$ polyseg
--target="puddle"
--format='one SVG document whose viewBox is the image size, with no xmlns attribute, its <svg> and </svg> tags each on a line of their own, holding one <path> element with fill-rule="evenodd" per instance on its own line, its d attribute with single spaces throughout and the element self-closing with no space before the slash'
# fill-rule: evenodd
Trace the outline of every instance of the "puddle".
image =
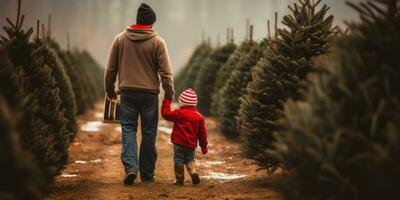
<svg viewBox="0 0 400 200">
<path fill-rule="evenodd" d="M 104 159 L 96 159 L 94 160 L 85 161 L 83 160 L 77 160 L 73 163 L 80 164 L 87 164 L 88 162 L 91 163 L 99 163 L 109 161 L 106 159 L 102 160 Z"/>
<path fill-rule="evenodd" d="M 159 127 L 158 128 L 159 131 L 169 135 L 172 134 L 172 128 L 171 127 L 161 126 Z"/>
<path fill-rule="evenodd" d="M 224 180 L 231 180 L 240 179 L 245 177 L 248 175 L 231 174 L 222 173 L 218 172 L 209 172 L 207 176 L 201 176 L 206 179 Z"/>
<path fill-rule="evenodd" d="M 74 174 L 65 173 L 61 174 L 61 177 L 68 178 L 69 178 L 77 177 L 77 174 Z"/>
<path fill-rule="evenodd" d="M 209 168 L 214 166 L 216 165 L 220 165 L 226 163 L 223 161 L 203 161 L 205 162 L 200 162 L 196 163 L 197 165 L 202 166 Z"/>
<path fill-rule="evenodd" d="M 95 163 L 100 163 L 108 160 L 106 158 L 105 160 L 99 159 L 94 159 L 96 160 L 92 160 L 88 162 Z"/>
<path fill-rule="evenodd" d="M 100 121 L 90 121 L 88 122 L 81 127 L 82 132 L 83 131 L 90 132 L 96 132 L 100 130 L 100 127 L 104 124 Z"/>
<path fill-rule="evenodd" d="M 210 165 L 220 165 L 226 163 L 223 161 L 206 161 L 203 163 Z"/>
</svg>

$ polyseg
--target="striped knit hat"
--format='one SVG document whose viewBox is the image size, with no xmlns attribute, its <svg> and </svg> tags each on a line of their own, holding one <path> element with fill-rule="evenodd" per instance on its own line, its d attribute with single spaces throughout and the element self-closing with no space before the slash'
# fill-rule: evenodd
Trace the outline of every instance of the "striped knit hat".
<svg viewBox="0 0 400 200">
<path fill-rule="evenodd" d="M 197 96 L 195 92 L 192 88 L 190 88 L 180 94 L 179 99 L 179 104 L 181 107 L 186 106 L 191 106 L 196 107 L 197 105 Z"/>
</svg>

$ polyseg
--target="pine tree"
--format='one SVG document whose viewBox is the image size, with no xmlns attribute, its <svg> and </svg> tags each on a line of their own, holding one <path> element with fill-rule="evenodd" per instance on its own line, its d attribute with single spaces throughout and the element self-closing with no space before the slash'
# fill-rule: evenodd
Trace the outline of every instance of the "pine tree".
<svg viewBox="0 0 400 200">
<path fill-rule="evenodd" d="M 251 80 L 251 69 L 256 65 L 258 61 L 261 57 L 266 49 L 267 42 L 264 38 L 264 40 L 258 44 L 253 42 L 251 45 L 251 49 L 248 54 L 243 53 L 239 60 L 237 65 L 234 69 L 221 91 L 220 96 L 220 110 L 219 108 L 220 118 L 221 132 L 225 135 L 229 137 L 235 138 L 239 136 L 239 131 L 237 121 L 238 111 L 240 107 L 240 98 L 244 95 L 244 91 L 247 85 Z"/>
<path fill-rule="evenodd" d="M 56 83 L 56 87 L 59 89 L 62 102 L 61 103 L 61 111 L 64 112 L 64 117 L 68 120 L 66 124 L 66 128 L 67 132 L 69 132 L 72 137 L 77 130 L 76 117 L 77 107 L 76 109 L 75 95 L 72 89 L 71 82 L 65 70 L 65 66 L 63 64 L 60 60 L 56 52 L 57 50 L 52 48 L 59 48 L 57 43 L 52 39 L 50 35 L 46 35 L 45 38 L 40 39 L 38 36 L 35 41 L 35 45 L 38 50 L 38 54 L 41 54 L 46 65 L 52 69 L 52 75 L 55 79 Z"/>
<path fill-rule="evenodd" d="M 0 177 L 0 199 L 41 199 L 43 188 L 43 181 L 36 162 L 33 158 L 33 155 L 22 146 L 19 139 L 21 136 L 16 129 L 16 124 L 22 115 L 30 115 L 21 112 L 22 100 L 23 95 L 22 94 L 20 82 L 22 68 L 14 66 L 10 59 L 8 49 L 15 44 L 15 40 L 9 41 L 2 40 L 0 48 L 0 164 L 1 168 Z"/>
<path fill-rule="evenodd" d="M 101 99 L 104 98 L 104 80 L 103 82 L 104 76 L 104 71 L 97 62 L 88 51 L 84 50 L 81 54 L 82 54 L 82 59 L 85 66 L 87 66 L 89 72 L 91 77 L 93 77 L 94 83 L 94 87 L 96 90 L 96 102 Z"/>
<path fill-rule="evenodd" d="M 72 70 L 74 70 L 77 76 L 77 78 L 79 82 L 79 89 L 77 89 L 81 91 L 82 101 L 86 103 L 84 104 L 87 106 L 83 111 L 82 109 L 82 113 L 92 108 L 95 101 L 97 100 L 95 91 L 96 91 L 94 84 L 95 84 L 88 71 L 87 66 L 83 65 L 82 60 L 82 56 L 78 50 L 74 50 L 74 51 L 70 52 L 72 51 L 67 52 L 67 55 L 71 62 Z"/>
<path fill-rule="evenodd" d="M 209 43 L 204 42 L 199 46 L 193 54 L 194 54 L 193 58 L 189 61 L 188 65 L 184 70 L 183 68 L 182 75 L 178 74 L 183 77 L 177 80 L 182 79 L 181 84 L 177 86 L 176 92 L 178 95 L 184 91 L 189 88 L 193 88 L 194 86 L 194 82 L 195 82 L 199 72 L 202 67 L 207 59 L 207 58 L 212 50 L 212 49 Z"/>
<path fill-rule="evenodd" d="M 0 97 L 0 165 L 2 170 L 0 172 L 0 199 L 7 199 L 11 200 L 28 199 L 37 200 L 41 199 L 43 190 L 42 191 L 43 184 L 41 180 L 40 173 L 34 160 L 31 154 L 23 150 L 19 141 L 20 136 L 16 130 L 15 126 L 16 124 L 15 120 L 16 116 L 12 116 L 16 111 L 9 108 L 5 100 Z M 5 67 L 4 57 L 0 55 L 0 69 L 12 67 L 10 65 Z"/>
<path fill-rule="evenodd" d="M 61 51 L 57 51 L 57 53 L 59 57 L 65 68 L 65 70 L 69 77 L 71 81 L 72 87 L 75 97 L 75 102 L 77 106 L 77 113 L 78 115 L 82 114 L 89 109 L 90 106 L 85 94 L 86 91 L 84 89 L 85 87 L 80 75 L 79 76 L 79 71 L 77 67 L 73 64 L 71 58 L 71 54 L 67 51 L 59 50 Z"/>
<path fill-rule="evenodd" d="M 187 75 L 189 69 L 192 63 L 190 61 L 176 73 L 178 74 L 174 76 L 174 88 L 176 93 L 179 94 L 183 91 L 186 86 L 185 85 L 184 80 Z M 194 57 L 195 56 L 194 54 L 190 57 Z M 192 60 L 192 58 L 189 59 Z"/>
<path fill-rule="evenodd" d="M 203 42 L 197 47 L 196 47 L 189 60 L 185 66 L 180 70 L 174 78 L 175 90 L 177 94 L 181 93 L 185 90 L 190 87 L 193 87 L 193 79 L 189 79 L 188 76 L 190 74 L 197 74 L 199 68 L 195 67 L 194 67 L 196 62 L 202 58 L 206 50 L 208 50 L 209 46 L 207 43 Z"/>
<path fill-rule="evenodd" d="M 279 30 L 278 38 L 271 44 L 271 48 L 267 49 L 266 54 L 257 64 L 254 68 L 252 82 L 249 83 L 246 94 L 243 96 L 240 111 L 241 134 L 244 138 L 243 145 L 245 151 L 247 155 L 257 160 L 261 166 L 268 168 L 273 168 L 277 164 L 275 160 L 264 153 L 266 149 L 270 149 L 271 145 L 274 140 L 272 133 L 279 128 L 275 122 L 281 116 L 282 104 L 289 98 L 299 99 L 301 96 L 299 92 L 300 85 L 307 75 L 313 68 L 311 60 L 315 57 L 327 52 L 328 48 L 327 43 L 332 31 L 333 16 L 326 16 L 329 9 L 326 5 L 319 7 L 321 0 L 314 1 L 308 0 L 300 0 L 292 6 L 289 6 L 291 13 L 283 18 L 283 23 L 288 29 Z"/>
<path fill-rule="evenodd" d="M 10 55 L 11 61 L 16 69 L 20 66 L 22 73 L 20 79 L 20 83 L 23 95 L 22 108 L 23 115 L 18 123 L 18 127 L 21 134 L 21 142 L 27 151 L 32 153 L 37 161 L 46 181 L 47 185 L 51 182 L 53 178 L 62 168 L 66 164 L 68 157 L 67 149 L 69 140 L 65 125 L 66 119 L 61 108 L 61 103 L 60 92 L 52 75 L 52 69 L 44 63 L 44 58 L 34 44 L 28 41 L 33 31 L 32 28 L 25 32 L 21 29 L 24 17 L 20 17 L 20 5 L 19 5 L 17 21 L 14 25 L 7 17 L 10 26 L 4 27 L 8 37 L 2 36 L 2 44 L 11 43 L 7 48 Z"/>
<path fill-rule="evenodd" d="M 236 49 L 236 45 L 232 43 L 228 43 L 221 47 L 214 49 L 207 59 L 204 64 L 199 71 L 194 86 L 198 99 L 198 108 L 203 115 L 208 116 L 210 113 L 211 100 L 212 101 L 211 97 L 214 92 L 215 82 L 217 77 L 217 73 L 223 64 L 227 61 L 230 56 Z"/>
<path fill-rule="evenodd" d="M 400 2 L 396 0 L 389 0 L 385 1 L 374 0 L 359 5 L 349 4 L 361 14 L 361 22 L 350 24 L 351 33 L 347 36 L 343 36 L 337 40 L 334 53 L 321 61 L 321 65 L 328 73 L 314 76 L 304 101 L 298 102 L 291 101 L 285 105 L 285 117 L 282 123 L 284 129 L 276 133 L 277 142 L 274 144 L 275 148 L 270 154 L 279 160 L 287 171 L 284 193 L 288 199 L 352 199 L 356 200 L 383 199 L 400 199 L 398 188 L 400 181 L 400 69 L 398 59 L 398 52 L 400 52 Z"/>
<path fill-rule="evenodd" d="M 214 88 L 214 92 L 212 96 L 211 113 L 213 116 L 218 117 L 220 116 L 220 109 L 224 106 L 221 102 L 222 94 L 221 95 L 222 90 L 230 76 L 232 72 L 237 66 L 242 57 L 246 56 L 250 51 L 253 46 L 257 44 L 256 43 L 250 40 L 245 40 L 234 52 L 229 58 L 225 64 L 223 64 L 217 74 L 217 78 L 216 79 Z"/>
<path fill-rule="evenodd" d="M 12 42 L 5 43 L 4 41 L 0 41 L 1 42 L 0 51 L 0 94 L 7 98 L 3 100 L 7 102 L 5 103 L 14 110 L 20 109 L 22 103 L 21 98 L 22 100 L 21 86 L 19 81 L 22 75 L 22 68 L 19 66 L 13 66 L 8 52 L 9 46 L 12 46 L 15 41 L 14 39 Z"/>
</svg>

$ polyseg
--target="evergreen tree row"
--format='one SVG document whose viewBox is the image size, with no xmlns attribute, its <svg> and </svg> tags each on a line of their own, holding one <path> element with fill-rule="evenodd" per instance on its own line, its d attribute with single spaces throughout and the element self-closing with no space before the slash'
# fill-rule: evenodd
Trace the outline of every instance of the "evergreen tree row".
<svg viewBox="0 0 400 200">
<path fill-rule="evenodd" d="M 328 51 L 328 44 L 332 31 L 333 16 L 328 16 L 327 13 L 329 9 L 326 5 L 320 6 L 321 0 L 316 1 L 306 0 L 300 0 L 292 6 L 289 6 L 291 13 L 285 16 L 282 22 L 287 28 L 278 31 L 278 37 L 274 39 L 265 53 L 254 68 L 252 81 L 248 85 L 246 94 L 242 98 L 239 114 L 239 118 L 241 126 L 241 135 L 243 139 L 243 148 L 248 156 L 257 160 L 261 166 L 271 169 L 275 168 L 278 164 L 275 159 L 270 156 L 266 155 L 266 151 L 272 148 L 272 144 L 275 140 L 273 132 L 280 129 L 279 125 L 275 122 L 281 118 L 282 108 L 282 104 L 289 99 L 300 99 L 302 96 L 300 91 L 302 83 L 306 77 L 314 68 L 312 59 Z"/>
<path fill-rule="evenodd" d="M 299 102 L 291 101 L 285 104 L 283 128 L 275 134 L 274 150 L 270 151 L 270 155 L 276 158 L 288 172 L 284 180 L 284 194 L 287 199 L 351 199 L 355 200 L 390 199 L 400 199 L 398 188 L 400 181 L 400 70 L 398 58 L 400 50 L 400 0 L 373 0 L 359 5 L 349 4 L 360 13 L 361 18 L 360 22 L 350 24 L 350 34 L 337 38 L 332 55 L 322 58 L 319 65 L 328 72 L 312 77 L 308 92 L 304 100 Z"/>
<path fill-rule="evenodd" d="M 210 44 L 204 41 L 203 41 L 195 50 L 192 55 L 188 62 L 180 72 L 176 75 L 174 85 L 175 83 L 175 89 L 177 94 L 181 93 L 188 88 L 193 88 L 198 73 L 208 56 L 212 50 Z"/>
<path fill-rule="evenodd" d="M 199 108 L 201 113 L 214 115 L 219 123 L 221 132 L 228 137 L 237 137 L 241 139 L 245 153 L 271 172 L 279 168 L 284 170 L 282 186 L 285 199 L 400 199 L 400 194 L 396 191 L 400 178 L 400 102 L 399 93 L 400 73 L 397 55 L 400 50 L 400 0 L 370 0 L 359 5 L 347 3 L 360 13 L 360 22 L 349 24 L 349 35 L 334 34 L 333 16 L 328 15 L 329 7 L 322 4 L 322 0 L 299 0 L 289 8 L 291 12 L 283 18 L 282 23 L 287 27 L 277 32 L 276 38 L 266 39 L 247 48 L 243 43 L 229 56 L 221 53 L 221 47 L 214 49 L 200 69 L 196 79 L 195 89 L 199 96 Z"/>
<path fill-rule="evenodd" d="M 1 36 L 0 44 L 0 161 L 2 168 L 1 177 L 4 182 L 0 188 L 0 199 L 39 199 L 56 175 L 61 171 L 68 161 L 68 148 L 77 130 L 76 117 L 77 113 L 83 113 L 92 106 L 103 95 L 102 70 L 88 53 L 77 51 L 71 52 L 61 50 L 56 43 L 49 35 L 39 38 L 39 33 L 36 39 L 31 38 L 33 31 L 32 27 L 26 31 L 21 28 L 24 20 L 24 15 L 20 15 L 20 1 L 19 1 L 17 18 L 15 23 L 7 18 L 8 26 L 4 27 L 6 35 Z M 77 106 L 82 104 L 86 106 L 77 110 Z"/>
<path fill-rule="evenodd" d="M 250 49 L 247 50 L 247 53 L 244 53 L 239 60 L 237 66 L 233 68 L 231 73 L 225 84 L 220 91 L 220 115 L 219 119 L 221 132 L 225 135 L 232 138 L 237 138 L 240 133 L 240 123 L 238 123 L 238 117 L 240 105 L 241 104 L 240 99 L 245 93 L 246 86 L 251 80 L 251 73 L 252 69 L 263 55 L 263 54 L 266 49 L 268 41 L 265 39 L 259 43 L 251 42 L 250 45 Z"/>
<path fill-rule="evenodd" d="M 216 117 L 219 118 L 221 113 L 221 108 L 222 110 L 223 106 L 221 98 L 223 98 L 222 94 L 221 93 L 222 89 L 225 85 L 231 75 L 233 70 L 240 64 L 242 57 L 246 56 L 249 52 L 252 47 L 257 44 L 254 41 L 246 39 L 246 40 L 242 42 L 239 46 L 229 58 L 225 64 L 223 64 L 217 74 L 217 78 L 216 79 L 214 88 L 214 92 L 212 96 L 211 109 L 211 114 Z"/>
<path fill-rule="evenodd" d="M 229 58 L 233 53 L 237 47 L 234 43 L 230 42 L 221 47 L 216 47 L 210 54 L 204 62 L 205 62 L 201 67 L 198 72 L 196 80 L 194 84 L 194 88 L 197 94 L 198 100 L 198 108 L 201 113 L 206 116 L 210 116 L 210 111 L 212 99 L 212 95 L 214 94 L 215 90 L 215 85 L 218 75 L 218 73 L 224 63 L 226 63 Z"/>
</svg>

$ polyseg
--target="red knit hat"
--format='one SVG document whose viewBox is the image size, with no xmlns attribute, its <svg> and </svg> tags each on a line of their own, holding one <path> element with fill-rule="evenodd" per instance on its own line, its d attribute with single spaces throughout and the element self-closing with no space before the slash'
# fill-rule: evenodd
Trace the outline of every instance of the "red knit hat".
<svg viewBox="0 0 400 200">
<path fill-rule="evenodd" d="M 179 103 L 181 107 L 186 106 L 191 106 L 196 107 L 197 105 L 197 96 L 195 92 L 192 88 L 190 88 L 180 94 L 179 99 Z"/>
</svg>

